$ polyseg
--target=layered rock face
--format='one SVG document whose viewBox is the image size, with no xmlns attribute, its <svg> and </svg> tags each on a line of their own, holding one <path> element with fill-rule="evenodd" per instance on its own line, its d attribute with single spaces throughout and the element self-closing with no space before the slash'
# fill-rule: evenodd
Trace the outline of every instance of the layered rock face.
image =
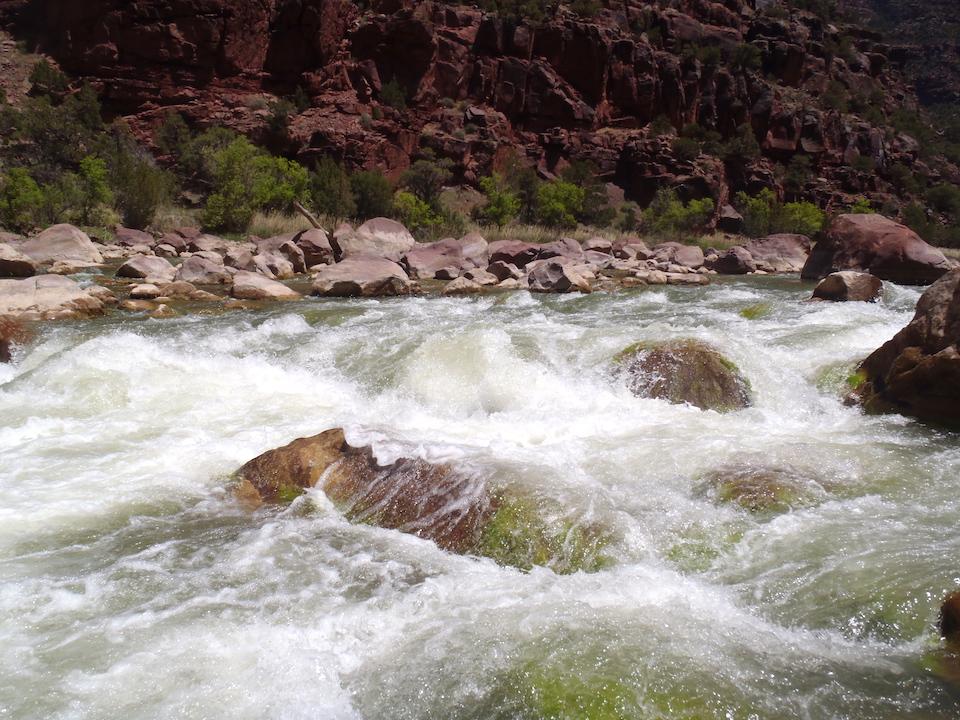
<svg viewBox="0 0 960 720">
<path fill-rule="evenodd" d="M 909 325 L 865 360 L 860 368 L 867 381 L 857 390 L 867 410 L 880 412 L 893 411 L 921 419 L 953 425 L 960 425 L 960 270 L 953 270 L 929 288 L 920 299 L 915 316 Z"/>
<path fill-rule="evenodd" d="M 353 167 L 381 167 L 396 175 L 425 147 L 454 160 L 461 180 L 471 181 L 501 164 L 511 149 L 547 175 L 561 170 L 569 158 L 589 159 L 630 198 L 645 203 L 662 184 L 676 187 L 684 197 L 713 196 L 721 208 L 734 190 L 779 186 L 772 165 L 800 153 L 814 157 L 820 169 L 816 193 L 826 204 L 884 188 L 875 173 L 856 172 L 849 163 L 865 155 L 879 166 L 915 160 L 919 149 L 910 139 L 819 107 L 817 99 L 832 81 L 861 96 L 876 87 L 886 88 L 881 104 L 892 110 L 911 101 L 898 76 L 888 70 L 887 47 L 869 33 L 856 37 L 854 50 L 844 60 L 829 52 L 840 31 L 809 12 L 794 11 L 785 19 L 757 12 L 749 0 L 607 3 L 595 17 L 584 18 L 563 10 L 541 24 L 507 22 L 467 5 L 379 0 L 367 12 L 344 0 L 146 0 L 134 3 L 108 0 L 66 4 L 57 0 L 8 0 L 0 3 L 0 15 L 21 34 L 32 34 L 69 72 L 96 83 L 110 112 L 127 115 L 141 136 L 150 136 L 167 110 L 177 110 L 199 125 L 224 124 L 255 136 L 266 136 L 270 112 L 264 100 L 303 89 L 313 106 L 292 118 L 283 150 L 307 162 L 330 151 Z M 653 137 L 644 126 L 662 114 L 677 128 L 692 122 L 730 139 L 745 125 L 753 131 L 766 157 L 759 161 L 722 163 L 714 159 L 687 160 L 676 157 L 668 137 Z M 408 110 L 398 110 L 383 101 L 387 82 L 406 94 Z M 730 59 L 747 54 L 756 59 L 757 67 Z"/>
</svg>

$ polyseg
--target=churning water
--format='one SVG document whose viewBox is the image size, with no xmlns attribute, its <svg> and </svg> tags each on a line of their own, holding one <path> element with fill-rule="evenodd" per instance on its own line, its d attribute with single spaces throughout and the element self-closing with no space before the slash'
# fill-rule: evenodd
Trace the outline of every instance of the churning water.
<svg viewBox="0 0 960 720">
<path fill-rule="evenodd" d="M 960 440 L 898 416 L 868 417 L 842 404 L 843 373 L 909 321 L 919 292 L 888 285 L 884 304 L 806 304 L 810 289 L 791 279 L 762 278 L 693 289 L 646 289 L 613 294 L 306 302 L 250 312 L 160 321 L 113 318 L 80 324 L 50 325 L 14 366 L 0 366 L 0 714 L 14 718 L 472 718 L 957 718 L 960 695 L 933 670 L 937 604 L 960 583 Z M 482 467 L 496 482 L 515 483 L 612 532 L 610 568 L 562 577 L 543 567 L 526 573 L 483 559 L 453 555 L 411 535 L 346 522 L 316 489 L 286 508 L 248 512 L 231 499 L 229 474 L 246 460 L 292 439 L 342 425 L 353 444 L 372 443 L 382 461 L 404 455 Z M 725 415 L 633 397 L 610 369 L 611 357 L 633 341 L 689 337 L 710 341 L 738 365 L 752 384 L 753 407 Z M 755 515 L 702 493 L 703 475 L 728 465 L 782 466 L 818 480 L 816 502 L 788 513 Z"/>
</svg>

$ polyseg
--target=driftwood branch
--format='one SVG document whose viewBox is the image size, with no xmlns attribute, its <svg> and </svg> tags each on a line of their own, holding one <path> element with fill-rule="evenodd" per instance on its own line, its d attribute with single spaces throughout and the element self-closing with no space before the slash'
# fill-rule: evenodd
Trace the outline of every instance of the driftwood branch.
<svg viewBox="0 0 960 720">
<path fill-rule="evenodd" d="M 322 229 L 321 225 L 314 215 L 308 210 L 298 201 L 293 202 L 294 209 L 306 218 L 315 229 Z"/>
</svg>

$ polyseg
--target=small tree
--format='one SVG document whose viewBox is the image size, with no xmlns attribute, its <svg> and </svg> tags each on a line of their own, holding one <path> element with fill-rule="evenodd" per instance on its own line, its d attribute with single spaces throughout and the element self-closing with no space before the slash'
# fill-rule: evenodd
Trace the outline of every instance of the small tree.
<svg viewBox="0 0 960 720">
<path fill-rule="evenodd" d="M 393 201 L 393 188 L 387 177 L 377 170 L 356 172 L 351 178 L 350 182 L 356 205 L 356 213 L 357 217 L 364 220 L 377 217 L 389 216 Z"/>
<path fill-rule="evenodd" d="M 114 197 L 109 185 L 106 163 L 100 158 L 95 156 L 87 156 L 81 160 L 79 176 L 79 217 L 82 224 L 89 225 L 95 221 L 96 211 L 102 206 L 113 204 Z"/>
<path fill-rule="evenodd" d="M 510 222 L 518 215 L 521 205 L 519 196 L 510 190 L 502 176 L 496 174 L 482 178 L 479 183 L 481 190 L 485 195 L 487 200 L 486 204 L 478 209 L 477 216 L 481 221 L 494 224 L 501 228 Z"/>
<path fill-rule="evenodd" d="M 316 164 L 315 170 L 310 179 L 310 191 L 313 207 L 320 213 L 328 216 L 337 220 L 354 217 L 357 211 L 357 207 L 350 177 L 341 165 L 329 157 L 325 157 Z"/>
<path fill-rule="evenodd" d="M 45 202 L 44 193 L 25 168 L 15 167 L 0 176 L 0 226 L 10 231 L 22 233 L 27 232 L 38 224 L 37 220 L 43 211 Z"/>
<path fill-rule="evenodd" d="M 444 186 L 452 180 L 452 162 L 447 159 L 436 160 L 428 156 L 413 163 L 404 174 L 402 180 L 404 186 L 418 198 L 432 207 L 436 208 L 439 196 Z"/>
</svg>

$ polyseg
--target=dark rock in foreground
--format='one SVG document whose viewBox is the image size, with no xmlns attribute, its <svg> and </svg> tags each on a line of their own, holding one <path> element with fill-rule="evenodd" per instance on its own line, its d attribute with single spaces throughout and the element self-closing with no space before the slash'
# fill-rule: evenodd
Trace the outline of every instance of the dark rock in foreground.
<svg viewBox="0 0 960 720">
<path fill-rule="evenodd" d="M 960 643 L 960 590 L 949 595 L 942 604 L 939 619 L 938 626 L 941 636 L 948 641 L 952 643 Z"/>
<path fill-rule="evenodd" d="M 689 404 L 704 410 L 710 409 L 722 412 L 742 409 L 750 405 L 749 384 L 734 365 L 715 349 L 704 343 L 693 340 L 678 340 L 660 343 L 639 343 L 628 348 L 618 355 L 616 360 L 626 375 L 631 390 L 636 396 L 667 400 L 673 403 Z"/>
<path fill-rule="evenodd" d="M 897 412 L 924 420 L 960 426 L 960 298 L 960 269 L 954 270 L 930 287 L 919 300 L 915 316 L 909 325 L 867 358 L 860 369 L 866 381 L 855 391 L 866 409 L 873 412 Z"/>
</svg>

